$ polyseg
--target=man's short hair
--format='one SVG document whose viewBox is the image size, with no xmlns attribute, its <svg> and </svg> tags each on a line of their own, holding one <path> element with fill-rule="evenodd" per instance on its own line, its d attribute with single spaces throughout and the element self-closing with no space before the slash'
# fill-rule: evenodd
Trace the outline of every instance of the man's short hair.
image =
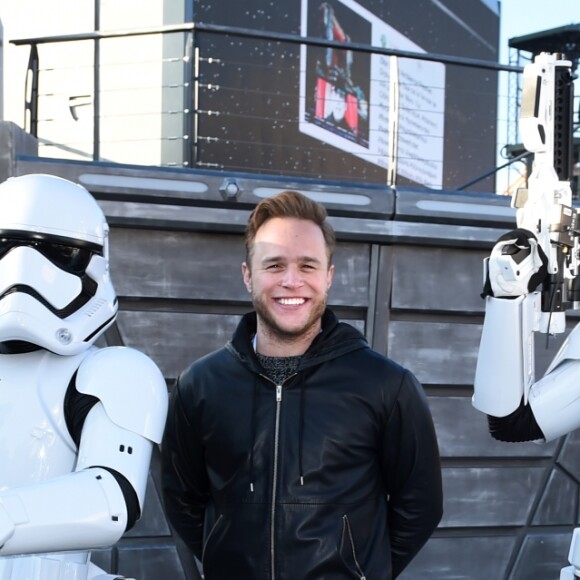
<svg viewBox="0 0 580 580">
<path fill-rule="evenodd" d="M 322 230 L 326 246 L 329 263 L 331 265 L 336 242 L 334 230 L 327 220 L 327 213 L 325 207 L 321 204 L 296 191 L 284 191 L 271 197 L 266 198 L 259 202 L 250 215 L 245 231 L 246 263 L 250 266 L 251 255 L 257 230 L 267 221 L 273 218 L 294 218 L 312 221 Z"/>
</svg>

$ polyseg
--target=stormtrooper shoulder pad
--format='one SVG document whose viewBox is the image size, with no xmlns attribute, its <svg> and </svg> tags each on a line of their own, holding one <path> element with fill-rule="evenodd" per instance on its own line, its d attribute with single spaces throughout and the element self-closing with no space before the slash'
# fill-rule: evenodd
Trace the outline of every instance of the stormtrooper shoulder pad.
<svg viewBox="0 0 580 580">
<path fill-rule="evenodd" d="M 156 364 L 144 353 L 128 347 L 108 347 L 93 352 L 83 360 L 78 370 L 76 381 L 76 388 L 81 393 L 94 396 L 100 400 L 109 419 L 118 426 L 138 434 L 156 443 L 160 443 L 164 429 L 168 403 L 167 387 L 163 376 Z"/>
</svg>

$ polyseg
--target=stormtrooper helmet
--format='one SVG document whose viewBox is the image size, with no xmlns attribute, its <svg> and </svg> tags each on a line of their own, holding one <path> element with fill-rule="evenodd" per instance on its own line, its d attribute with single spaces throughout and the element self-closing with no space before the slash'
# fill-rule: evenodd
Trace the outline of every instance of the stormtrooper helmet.
<svg viewBox="0 0 580 580">
<path fill-rule="evenodd" d="M 75 355 L 86 349 L 114 322 L 118 307 L 116 295 L 109 274 L 108 249 L 108 225 L 101 209 L 89 192 L 81 186 L 56 176 L 40 174 L 31 174 L 10 178 L 0 185 L 0 343 L 23 342 L 44 348 L 60 355 Z"/>
</svg>

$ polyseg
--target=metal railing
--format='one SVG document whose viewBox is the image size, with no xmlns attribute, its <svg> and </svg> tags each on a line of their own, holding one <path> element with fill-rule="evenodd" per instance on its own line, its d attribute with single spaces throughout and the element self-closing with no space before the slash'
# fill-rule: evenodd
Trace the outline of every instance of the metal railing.
<svg viewBox="0 0 580 580">
<path fill-rule="evenodd" d="M 88 33 L 12 40 L 13 45 L 30 47 L 25 104 L 25 128 L 40 140 L 43 154 L 112 162 L 211 168 L 224 171 L 248 171 L 357 181 L 357 176 L 343 171 L 345 164 L 354 164 L 351 173 L 364 170 L 358 179 L 394 183 L 402 178 L 386 168 L 400 167 L 415 175 L 423 166 L 442 164 L 442 160 L 418 156 L 414 160 L 401 154 L 401 143 L 415 139 L 415 144 L 429 139 L 442 151 L 461 139 L 466 142 L 456 149 L 467 153 L 455 165 L 468 164 L 468 174 L 452 168 L 440 183 L 423 185 L 447 188 L 470 187 L 493 176 L 500 144 L 497 139 L 497 77 L 498 73 L 519 74 L 522 67 L 471 58 L 417 52 L 275 32 L 192 22 L 146 29 Z M 417 120 L 424 115 L 426 125 L 440 113 L 434 109 L 404 109 L 401 99 L 368 103 L 371 113 L 384 115 L 388 134 L 381 137 L 386 160 L 377 162 L 348 131 L 326 125 L 312 113 L 308 124 L 304 117 L 304 95 L 300 94 L 301 106 L 296 105 L 296 90 L 306 74 L 304 56 L 308 50 L 320 55 L 357 55 L 359 59 L 381 57 L 388 63 L 390 96 L 397 90 L 423 91 L 423 96 L 445 91 L 445 87 L 425 86 L 420 79 L 394 75 L 395 63 L 436 63 L 447 71 L 454 67 L 481 75 L 481 85 L 460 87 L 464 94 L 453 101 L 476 102 L 481 96 L 491 108 L 485 140 L 457 121 L 452 139 L 445 134 L 422 135 Z M 269 61 L 268 53 L 287 56 L 288 68 Z M 439 126 L 452 125 L 456 111 L 444 110 L 445 120 L 438 119 Z M 135 69 L 151 75 L 151 84 L 141 83 Z M 325 170 L 323 159 L 334 157 L 334 169 Z M 336 132 L 324 142 L 321 131 Z M 301 131 L 310 130 L 306 147 Z M 85 52 L 85 59 L 66 59 Z M 338 154 L 332 140 L 341 140 Z M 220 56 L 225 45 L 227 60 Z M 149 42 L 157 48 L 143 49 Z M 400 120 L 406 116 L 406 131 Z M 276 103 L 267 111 L 267 102 Z M 452 154 L 446 162 L 453 166 Z M 260 143 L 259 133 L 266 136 Z"/>
</svg>

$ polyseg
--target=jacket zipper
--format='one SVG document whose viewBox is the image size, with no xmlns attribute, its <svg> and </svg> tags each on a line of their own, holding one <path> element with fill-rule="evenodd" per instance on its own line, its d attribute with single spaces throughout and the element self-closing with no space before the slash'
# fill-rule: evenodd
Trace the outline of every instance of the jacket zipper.
<svg viewBox="0 0 580 580">
<path fill-rule="evenodd" d="M 277 479 L 278 463 L 279 432 L 280 414 L 282 395 L 282 385 L 276 385 L 276 413 L 275 426 L 274 449 L 273 479 L 272 486 L 271 522 L 270 536 L 271 546 L 271 579 L 275 580 L 275 524 L 276 502 Z"/>
<path fill-rule="evenodd" d="M 287 382 L 299 373 L 294 373 L 285 379 L 282 384 L 278 385 L 267 376 L 260 373 L 260 376 L 276 386 L 276 414 L 275 421 L 273 471 L 272 490 L 271 513 L 270 541 L 271 543 L 270 551 L 271 563 L 271 580 L 275 580 L 275 525 L 276 503 L 277 482 L 278 464 L 280 413 L 283 389 L 283 384 Z"/>
<path fill-rule="evenodd" d="M 359 580 L 366 580 L 366 576 L 363 573 L 357 558 L 350 522 L 347 515 L 343 515 L 343 521 L 344 533 L 347 534 L 351 549 L 354 562 L 356 566 L 358 572 L 358 576 Z"/>
<path fill-rule="evenodd" d="M 223 517 L 223 514 L 220 514 L 208 534 L 203 547 L 201 560 L 202 564 L 203 564 L 205 557 L 205 553 L 210 540 L 216 529 L 221 521 Z"/>
</svg>

